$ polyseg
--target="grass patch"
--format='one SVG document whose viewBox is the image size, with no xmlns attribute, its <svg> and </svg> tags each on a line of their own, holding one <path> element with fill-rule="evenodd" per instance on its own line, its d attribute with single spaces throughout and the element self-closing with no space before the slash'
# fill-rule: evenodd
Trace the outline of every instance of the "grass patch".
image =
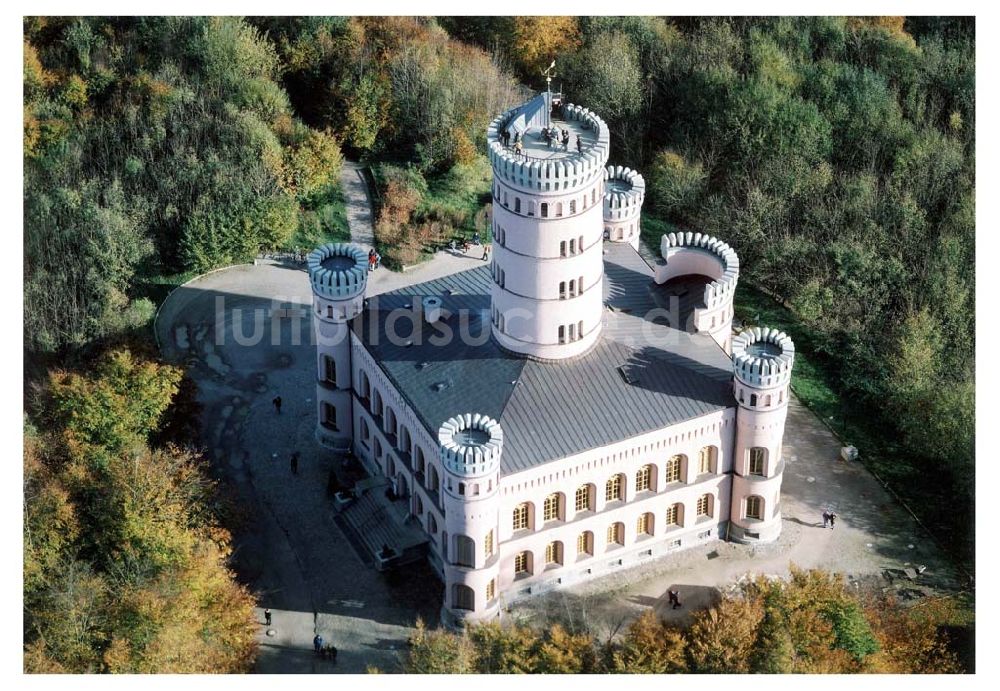
<svg viewBox="0 0 1000 691">
<path fill-rule="evenodd" d="M 159 274 L 143 276 L 137 276 L 137 280 L 134 286 L 134 299 L 138 300 L 144 298 L 149 299 L 158 309 L 172 290 L 200 274 L 197 270 L 169 274 Z"/>
<path fill-rule="evenodd" d="M 307 251 L 329 242 L 349 242 L 350 232 L 346 211 L 346 200 L 339 185 L 332 185 L 313 195 L 303 203 L 299 213 L 299 226 L 286 246 L 280 249 L 288 251 Z"/>
</svg>

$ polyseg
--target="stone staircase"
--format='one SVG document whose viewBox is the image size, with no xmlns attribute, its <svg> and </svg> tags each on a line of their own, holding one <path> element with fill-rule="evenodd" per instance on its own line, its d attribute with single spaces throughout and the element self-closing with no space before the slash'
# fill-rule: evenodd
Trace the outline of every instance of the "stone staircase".
<svg viewBox="0 0 1000 691">
<path fill-rule="evenodd" d="M 414 519 L 407 517 L 407 499 L 389 500 L 385 495 L 386 483 L 368 485 L 364 482 L 355 487 L 356 499 L 338 512 L 335 520 L 345 533 L 361 560 L 382 572 L 418 560 L 426 555 L 428 538 Z M 383 550 L 388 545 L 390 552 Z"/>
</svg>

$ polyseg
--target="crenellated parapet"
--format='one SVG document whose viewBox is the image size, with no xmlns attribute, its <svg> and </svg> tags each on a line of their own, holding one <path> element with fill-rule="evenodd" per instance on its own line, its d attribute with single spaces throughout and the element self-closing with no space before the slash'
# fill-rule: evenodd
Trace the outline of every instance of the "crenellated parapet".
<svg viewBox="0 0 1000 691">
<path fill-rule="evenodd" d="M 593 131 L 595 139 L 582 148 L 580 152 L 570 151 L 564 156 L 554 159 L 535 159 L 504 146 L 501 140 L 501 132 L 519 119 L 530 104 L 534 103 L 534 99 L 527 103 L 507 111 L 489 124 L 487 132 L 488 153 L 495 176 L 510 184 L 525 190 L 537 192 L 563 192 L 591 183 L 597 175 L 603 174 L 610 150 L 610 137 L 607 125 L 600 117 L 588 109 L 572 104 L 564 105 L 563 114 L 566 119 L 580 122 L 585 129 Z M 530 119 L 518 126 L 534 126 L 534 120 Z"/>
<path fill-rule="evenodd" d="M 789 384 L 794 360 L 794 345 L 790 337 L 776 329 L 756 327 L 745 331 L 733 339 L 733 364 L 735 377 L 747 386 L 757 388 L 774 388 Z"/>
<path fill-rule="evenodd" d="M 604 196 L 604 219 L 606 223 L 619 222 L 633 218 L 640 213 L 645 193 L 645 182 L 643 176 L 631 168 L 620 166 L 607 166 L 605 170 L 606 189 Z"/>
<path fill-rule="evenodd" d="M 661 253 L 666 261 L 666 274 L 660 282 L 687 273 L 707 274 L 705 271 L 692 271 L 686 267 L 690 263 L 685 256 L 693 252 L 704 253 L 711 257 L 716 265 L 710 275 L 714 280 L 705 286 L 704 299 L 706 307 L 710 310 L 721 305 L 731 303 L 737 286 L 739 275 L 739 260 L 737 254 L 727 243 L 707 234 L 688 232 L 664 234 L 661 241 Z M 671 267 L 672 259 L 675 268 Z"/>
<path fill-rule="evenodd" d="M 365 291 L 368 271 L 368 261 L 366 251 L 357 246 L 347 243 L 327 243 L 312 251 L 307 258 L 307 265 L 313 290 L 317 295 L 333 300 L 342 300 L 357 296 Z"/>
<path fill-rule="evenodd" d="M 440 428 L 438 435 L 442 461 L 448 471 L 460 477 L 480 477 L 495 472 L 499 466 L 503 440 L 502 430 L 498 422 L 487 416 L 476 413 L 460 415 L 445 421 Z"/>
</svg>

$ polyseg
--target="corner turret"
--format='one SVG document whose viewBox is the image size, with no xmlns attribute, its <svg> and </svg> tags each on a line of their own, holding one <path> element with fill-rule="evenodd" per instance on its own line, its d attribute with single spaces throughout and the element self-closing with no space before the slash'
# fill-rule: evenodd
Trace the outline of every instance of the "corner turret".
<svg viewBox="0 0 1000 691">
<path fill-rule="evenodd" d="M 338 450 L 350 450 L 353 437 L 351 348 L 349 322 L 363 310 L 367 276 L 367 253 L 358 246 L 345 243 L 328 243 L 312 251 L 306 259 L 313 295 L 313 320 L 317 359 L 317 438 L 322 444 Z"/>
<path fill-rule="evenodd" d="M 775 329 L 756 327 L 743 332 L 733 340 L 734 394 L 738 404 L 732 499 L 730 518 L 730 539 L 742 542 L 766 542 L 776 540 L 781 531 L 780 488 L 783 471 L 782 443 L 794 357 L 794 344 L 786 334 Z"/>
<path fill-rule="evenodd" d="M 442 621 L 452 627 L 475 621 L 482 621 L 497 615 L 499 608 L 499 489 L 503 434 L 500 425 L 486 415 L 466 414 L 450 418 L 440 426 L 438 437 L 444 474 L 444 490 L 443 497 L 446 520 L 446 544 L 444 552 L 445 599 L 442 609 Z"/>
</svg>

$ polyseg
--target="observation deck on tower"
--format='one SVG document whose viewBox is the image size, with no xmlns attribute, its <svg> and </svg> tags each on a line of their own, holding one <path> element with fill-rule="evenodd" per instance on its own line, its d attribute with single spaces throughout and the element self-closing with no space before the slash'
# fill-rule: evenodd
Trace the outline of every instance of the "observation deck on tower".
<svg viewBox="0 0 1000 691">
<path fill-rule="evenodd" d="M 562 130 L 568 130 L 570 135 L 568 147 L 564 152 L 561 140 L 557 143 L 554 139 L 550 147 L 542 135 L 542 127 L 530 126 L 521 136 L 523 147 L 523 158 L 530 160 L 549 161 L 566 159 L 572 157 L 579 156 L 576 146 L 577 137 L 581 138 L 581 147 L 584 154 L 597 143 L 597 133 L 592 129 L 587 129 L 581 121 L 575 120 L 567 120 L 553 115 L 551 119 L 552 127 L 558 128 L 561 137 Z M 512 133 L 510 142 L 514 142 Z M 513 153 L 513 144 L 509 148 Z"/>
<path fill-rule="evenodd" d="M 487 130 L 488 151 L 495 176 L 521 187 L 544 192 L 565 190 L 592 182 L 595 175 L 603 175 L 610 149 L 610 136 L 606 123 L 595 113 L 584 107 L 563 102 L 552 112 L 548 93 L 542 93 L 525 103 L 504 113 L 492 121 Z M 558 129 L 557 138 L 547 142 L 542 130 L 549 126 Z M 564 151 L 562 142 L 562 129 L 569 132 L 569 141 Z M 515 138 L 519 139 L 521 150 L 517 150 Z M 579 151 L 576 137 L 580 138 Z"/>
</svg>

